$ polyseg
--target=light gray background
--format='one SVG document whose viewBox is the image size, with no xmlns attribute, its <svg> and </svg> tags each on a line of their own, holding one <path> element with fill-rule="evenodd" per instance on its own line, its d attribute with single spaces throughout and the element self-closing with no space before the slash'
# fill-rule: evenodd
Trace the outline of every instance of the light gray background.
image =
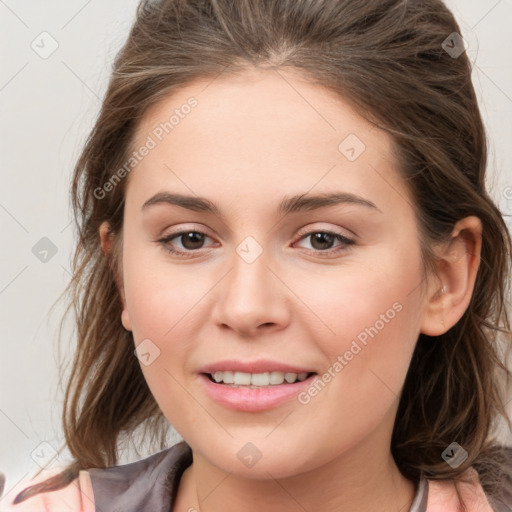
<svg viewBox="0 0 512 512">
<path fill-rule="evenodd" d="M 97 114 L 106 86 L 112 60 L 127 35 L 135 13 L 137 0 L 46 0 L 0 0 L 0 142 L 1 154 L 0 221 L 1 231 L 0 308 L 2 333 L 0 367 L 0 470 L 7 474 L 6 493 L 21 479 L 34 474 L 62 443 L 60 420 L 62 399 L 56 365 L 56 331 L 63 309 L 61 303 L 51 316 L 48 310 L 69 280 L 73 238 L 68 200 L 68 187 L 73 165 Z M 490 138 L 489 183 L 492 194 L 505 213 L 512 214 L 512 180 L 512 70 L 510 53 L 512 48 L 512 0 L 449 0 L 448 4 L 459 20 L 471 60 L 474 64 L 474 81 Z M 50 238 L 58 252 L 45 263 L 33 254 L 32 247 L 44 237 Z M 30 47 L 33 41 L 42 47 L 41 38 L 46 37 L 44 49 L 50 48 L 50 38 L 39 35 L 46 30 L 57 41 L 58 49 L 44 60 Z M 65 452 L 52 464 L 52 468 L 63 465 L 67 460 Z M 133 460 L 137 455 L 127 453 L 122 461 Z"/>
</svg>

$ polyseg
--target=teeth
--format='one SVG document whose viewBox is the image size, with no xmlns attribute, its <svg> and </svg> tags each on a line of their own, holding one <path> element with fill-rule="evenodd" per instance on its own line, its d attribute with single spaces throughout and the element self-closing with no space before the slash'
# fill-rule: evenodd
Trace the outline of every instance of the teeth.
<svg viewBox="0 0 512 512">
<path fill-rule="evenodd" d="M 269 383 L 273 385 L 283 384 L 284 380 L 284 373 L 282 372 L 271 372 L 269 378 Z"/>
<path fill-rule="evenodd" d="M 250 381 L 250 384 L 254 386 L 265 386 L 269 385 L 270 381 L 269 373 L 260 373 L 256 374 L 242 374 L 248 376 Z"/>
<path fill-rule="evenodd" d="M 308 372 L 298 373 L 287 373 L 275 371 L 275 372 L 254 373 L 223 371 L 218 371 L 210 375 L 216 383 L 232 384 L 238 386 L 259 386 L 280 385 L 285 381 L 288 383 L 292 383 L 305 380 L 308 376 Z"/>
<path fill-rule="evenodd" d="M 251 385 L 251 374 L 247 373 L 239 372 L 235 372 L 234 375 L 234 384 L 237 385 Z"/>
<path fill-rule="evenodd" d="M 285 373 L 284 377 L 285 379 L 288 383 L 292 383 L 296 381 L 298 375 L 295 373 Z"/>
</svg>

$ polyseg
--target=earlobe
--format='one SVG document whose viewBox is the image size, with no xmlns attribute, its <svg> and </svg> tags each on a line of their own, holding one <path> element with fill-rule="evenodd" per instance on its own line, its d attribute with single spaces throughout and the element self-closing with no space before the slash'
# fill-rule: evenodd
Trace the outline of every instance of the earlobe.
<svg viewBox="0 0 512 512">
<path fill-rule="evenodd" d="M 123 326 L 127 331 L 131 331 L 132 329 L 130 317 L 126 304 L 123 285 L 121 283 L 120 287 L 118 284 L 119 295 L 121 300 L 122 305 L 121 322 Z"/>
<path fill-rule="evenodd" d="M 127 331 L 131 331 L 132 330 L 130 318 L 126 306 L 123 300 L 123 310 L 121 316 L 121 322 L 123 326 Z"/>
<path fill-rule="evenodd" d="M 451 241 L 444 245 L 437 255 L 436 274 L 430 277 L 427 286 L 426 302 L 420 330 L 421 333 L 431 336 L 438 336 L 445 333 L 459 321 L 469 305 L 473 292 L 480 261 L 482 230 L 481 222 L 479 218 L 472 216 L 458 221 L 453 231 Z"/>
</svg>

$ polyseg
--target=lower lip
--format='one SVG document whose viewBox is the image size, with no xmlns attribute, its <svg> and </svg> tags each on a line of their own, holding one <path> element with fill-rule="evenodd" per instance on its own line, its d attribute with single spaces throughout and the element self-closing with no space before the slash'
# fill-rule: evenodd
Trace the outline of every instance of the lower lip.
<svg viewBox="0 0 512 512">
<path fill-rule="evenodd" d="M 254 412 L 266 410 L 277 406 L 293 398 L 310 385 L 316 374 L 313 374 L 304 380 L 289 384 L 274 385 L 260 388 L 232 387 L 211 381 L 207 375 L 201 373 L 200 378 L 204 383 L 206 391 L 211 398 L 221 404 L 232 409 L 240 411 Z"/>
</svg>

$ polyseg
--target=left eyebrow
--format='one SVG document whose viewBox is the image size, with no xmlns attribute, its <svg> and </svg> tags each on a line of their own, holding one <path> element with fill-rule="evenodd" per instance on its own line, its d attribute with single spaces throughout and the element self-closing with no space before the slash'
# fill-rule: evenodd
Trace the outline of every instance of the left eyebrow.
<svg viewBox="0 0 512 512">
<path fill-rule="evenodd" d="M 309 211 L 326 207 L 345 203 L 359 205 L 382 212 L 373 202 L 355 194 L 344 192 L 333 192 L 329 193 L 314 195 L 299 194 L 288 198 L 284 198 L 279 207 L 278 212 L 283 215 L 290 213 L 301 211 Z"/>
<path fill-rule="evenodd" d="M 374 203 L 360 196 L 351 193 L 343 192 L 333 192 L 329 193 L 314 195 L 300 194 L 293 196 L 283 198 L 276 212 L 281 215 L 302 211 L 309 211 L 340 204 L 351 204 L 360 205 L 383 213 Z M 169 204 L 178 206 L 190 210 L 211 213 L 216 215 L 222 217 L 220 210 L 215 204 L 208 199 L 196 196 L 189 196 L 167 192 L 159 192 L 146 201 L 142 206 L 142 211 L 153 205 L 160 204 Z"/>
</svg>

